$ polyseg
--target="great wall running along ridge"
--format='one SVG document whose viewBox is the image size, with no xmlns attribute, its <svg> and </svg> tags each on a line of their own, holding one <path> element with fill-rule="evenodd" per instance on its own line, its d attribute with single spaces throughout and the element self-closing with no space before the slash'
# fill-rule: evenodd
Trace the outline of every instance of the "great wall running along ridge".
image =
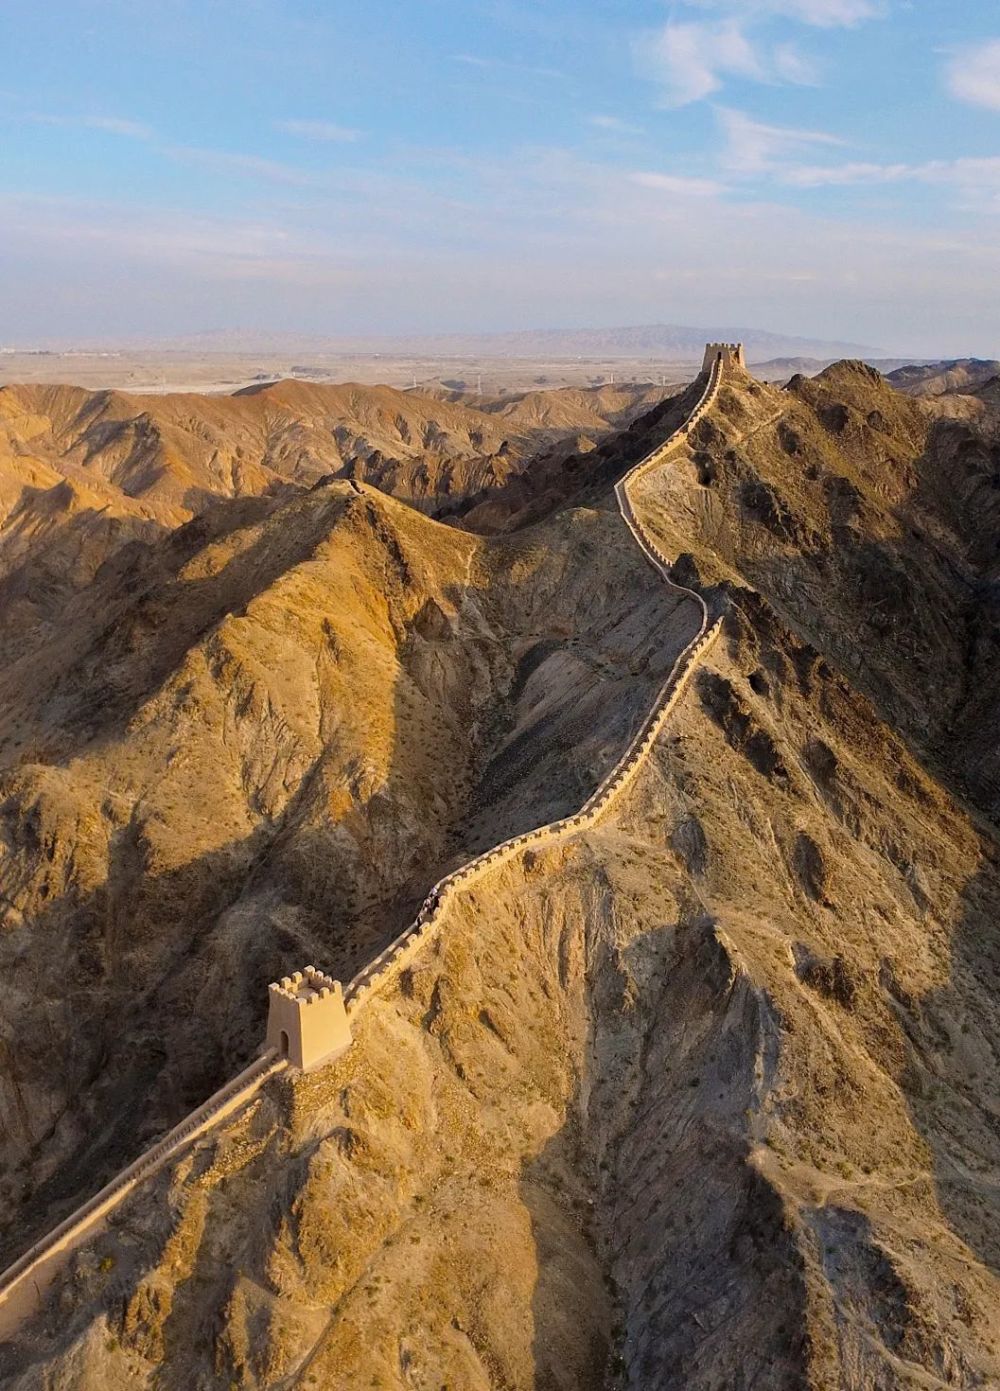
<svg viewBox="0 0 1000 1391">
<path fill-rule="evenodd" d="M 642 526 L 628 493 L 631 485 L 684 449 L 690 433 L 714 403 L 727 372 L 746 373 L 742 344 L 708 344 L 702 371 L 707 380 L 701 396 L 684 424 L 617 482 L 614 493 L 622 517 L 647 560 L 667 584 L 699 605 L 701 617 L 697 632 L 676 660 L 643 722 L 614 766 L 576 814 L 510 838 L 443 877 L 430 890 L 414 922 L 350 981 L 346 988 L 312 966 L 270 986 L 267 1040 L 262 1054 L 96 1194 L 27 1251 L 0 1276 L 0 1339 L 37 1308 L 65 1258 L 96 1230 L 135 1187 L 217 1123 L 250 1100 L 263 1084 L 291 1065 L 307 1071 L 334 1061 L 350 1047 L 350 1020 L 373 995 L 389 986 L 441 929 L 454 896 L 490 868 L 532 847 L 567 838 L 595 824 L 621 792 L 634 781 L 698 664 L 720 634 L 722 618 L 710 625 L 707 604 L 699 594 L 670 580 L 670 563 Z"/>
</svg>

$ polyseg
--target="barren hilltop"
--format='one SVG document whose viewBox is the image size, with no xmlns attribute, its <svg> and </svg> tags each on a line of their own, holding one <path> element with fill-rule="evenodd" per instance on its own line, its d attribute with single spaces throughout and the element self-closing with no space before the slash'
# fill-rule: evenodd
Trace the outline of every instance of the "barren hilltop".
<svg viewBox="0 0 1000 1391">
<path fill-rule="evenodd" d="M 676 450 L 631 485 L 635 525 L 672 564 L 667 585 L 638 545 L 615 484 L 686 421 L 705 390 L 565 391 L 475 402 L 365 387 L 283 383 L 232 396 L 137 396 L 37 386 L 0 389 L 0 1181 L 5 1266 L 252 1058 L 263 1037 L 267 984 L 311 961 L 346 981 L 404 928 L 432 884 L 481 850 L 580 808 L 628 745 L 708 611 L 722 633 L 697 664 L 634 780 L 592 825 L 499 862 L 453 901 L 442 932 L 357 1015 L 344 1057 L 308 1075 L 289 1070 L 144 1182 L 66 1264 L 0 1348 L 0 1379 L 14 1391 L 315 1387 L 485 1391 L 778 1391 L 1000 1385 L 999 756 L 1000 419 L 994 393 L 907 396 L 859 361 L 773 386 L 732 370 Z"/>
</svg>

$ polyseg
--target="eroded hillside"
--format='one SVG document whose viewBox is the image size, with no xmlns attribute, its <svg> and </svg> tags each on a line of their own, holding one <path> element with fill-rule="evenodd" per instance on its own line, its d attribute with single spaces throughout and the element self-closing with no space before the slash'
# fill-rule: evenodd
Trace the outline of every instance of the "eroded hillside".
<svg viewBox="0 0 1000 1391">
<path fill-rule="evenodd" d="M 643 495 L 655 512 L 651 524 L 667 553 L 689 557 L 681 572 L 748 587 L 751 606 L 760 595 L 877 703 L 885 718 L 909 738 L 953 789 L 974 799 L 994 820 L 1000 811 L 1000 766 L 995 738 L 1000 650 L 997 581 L 1000 576 L 1000 419 L 986 411 L 969 420 L 941 418 L 892 390 L 873 370 L 859 363 L 842 363 L 811 380 L 796 378 L 785 391 L 757 384 L 744 391 L 724 390 L 713 416 L 700 424 L 690 467 L 659 471 L 642 482 Z"/>
<path fill-rule="evenodd" d="M 995 706 L 996 443 L 976 421 L 941 422 L 852 363 L 783 391 L 746 382 L 727 386 L 685 455 L 637 488 L 644 522 L 727 622 L 636 784 L 596 828 L 546 852 L 528 851 L 457 901 L 446 929 L 402 978 L 361 1012 L 352 1050 L 331 1068 L 271 1085 L 246 1113 L 147 1186 L 73 1263 L 44 1310 L 1 1356 L 10 1387 L 494 1388 L 876 1389 L 1000 1384 L 1000 1151 L 996 1132 L 1000 883 L 988 714 Z M 659 412 L 593 462 L 572 507 L 492 541 L 436 526 L 397 504 L 337 483 L 228 523 L 223 511 L 179 532 L 127 586 L 108 570 L 106 632 L 72 632 L 67 653 L 13 681 L 6 825 L 25 905 L 7 932 L 22 1008 L 60 1009 L 82 921 L 73 876 L 85 848 L 119 836 L 129 869 L 118 931 L 102 936 L 110 890 L 84 939 L 133 979 L 148 921 L 150 1019 L 168 1031 L 145 1124 L 166 1118 L 162 1089 L 188 1059 L 239 1055 L 267 972 L 318 957 L 338 971 L 367 944 L 451 856 L 580 801 L 690 629 L 611 511 L 603 476 L 663 426 Z M 232 902 L 200 913 L 190 855 L 173 885 L 149 857 L 193 834 L 201 816 L 227 853 L 251 843 Z M 76 1106 L 56 1133 L 64 1176 L 97 1178 Z M 105 1115 L 135 1078 L 95 1054 L 89 1115 Z M 120 824 L 97 800 L 97 777 L 129 792 Z M 42 948 L 55 942 L 63 973 L 38 990 Z M 27 1147 L 17 1176 L 25 1196 L 44 1174 Z M 58 814 L 73 854 L 50 855 Z M 67 916 L 48 920 L 47 874 Z M 115 881 L 101 850 L 93 877 Z"/>
<path fill-rule="evenodd" d="M 902 367 L 891 373 L 888 379 L 894 388 L 918 397 L 935 397 L 956 393 L 971 393 L 996 376 L 1000 370 L 1000 361 L 970 358 Z"/>
<path fill-rule="evenodd" d="M 576 808 L 618 753 L 701 614 L 655 581 L 615 512 L 574 509 L 513 539 L 491 543 L 434 523 L 371 489 L 331 482 L 284 503 L 255 499 L 216 508 L 157 546 L 110 561 L 68 614 L 65 633 L 3 675 L 0 723 L 4 1013 L 9 1030 L 1 1067 L 5 1209 L 16 1221 L 11 1243 L 37 1227 L 49 1204 L 64 1208 L 207 1094 L 253 1052 L 262 1029 L 262 985 L 310 957 L 347 978 L 400 929 L 437 875 L 485 845 Z"/>
<path fill-rule="evenodd" d="M 368 482 L 430 514 L 457 514 L 516 479 L 539 455 L 555 464 L 569 454 L 591 451 L 603 436 L 667 393 L 659 389 L 558 390 L 490 401 L 436 399 L 387 387 L 327 386 L 284 380 L 225 396 L 182 394 L 151 396 L 36 385 L 0 387 L 0 663 L 58 626 L 63 606 L 127 542 L 153 542 L 222 498 L 287 497 L 332 477 Z"/>
</svg>

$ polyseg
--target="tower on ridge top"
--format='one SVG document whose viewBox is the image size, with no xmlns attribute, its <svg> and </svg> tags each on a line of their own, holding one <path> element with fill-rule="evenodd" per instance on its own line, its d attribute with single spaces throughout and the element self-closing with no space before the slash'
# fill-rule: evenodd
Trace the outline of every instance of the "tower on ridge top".
<svg viewBox="0 0 1000 1391">
<path fill-rule="evenodd" d="M 300 1070 L 309 1071 L 333 1060 L 347 1050 L 351 1042 L 350 1028 L 344 1004 L 341 984 L 312 966 L 269 986 L 269 1009 L 265 1047 L 274 1048 Z"/>
<path fill-rule="evenodd" d="M 703 363 L 702 372 L 706 374 L 710 371 L 715 360 L 721 355 L 725 366 L 730 366 L 746 371 L 746 364 L 743 344 L 725 343 L 708 343 L 706 347 Z"/>
</svg>

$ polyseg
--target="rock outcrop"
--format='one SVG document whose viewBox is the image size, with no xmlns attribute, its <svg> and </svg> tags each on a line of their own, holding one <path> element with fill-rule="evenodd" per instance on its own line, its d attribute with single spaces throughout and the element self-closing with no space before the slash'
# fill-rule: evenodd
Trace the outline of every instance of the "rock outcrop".
<svg viewBox="0 0 1000 1391">
<path fill-rule="evenodd" d="M 287 503 L 244 505 L 189 525 L 128 569 L 112 562 L 81 599 L 65 633 L 3 677 L 2 865 L 6 1042 L 0 1073 L 7 1211 L 25 1213 L 10 1241 L 89 1192 L 246 1060 L 261 1037 L 261 984 L 315 958 L 346 980 L 403 926 L 439 873 L 500 839 L 576 809 L 618 753 L 702 615 L 694 601 L 663 591 L 615 513 L 594 509 L 572 511 L 511 541 L 488 542 L 436 524 L 372 491 L 334 482 Z"/>
<path fill-rule="evenodd" d="M 728 605 L 727 623 L 637 779 L 596 828 L 510 862 L 454 904 L 451 926 L 361 1013 L 352 1050 L 328 1070 L 272 1082 L 252 1107 L 140 1192 L 109 1231 L 79 1254 L 45 1309 L 0 1356 L 9 1387 L 480 1388 L 792 1388 L 987 1387 L 1000 1381 L 1000 1155 L 995 1131 L 1000 892 L 989 721 L 994 701 L 989 433 L 966 421 L 962 440 L 859 364 L 844 364 L 784 392 L 750 383 L 725 388 L 681 457 L 637 486 L 635 504 L 681 581 Z M 25 905 L 6 933 L 19 1009 L 54 1022 L 69 980 L 127 980 L 181 1057 L 194 1020 L 210 1034 L 221 988 L 233 990 L 226 1060 L 238 1056 L 250 985 L 283 965 L 370 949 L 390 907 L 470 848 L 498 840 L 527 808 L 564 805 L 611 758 L 687 630 L 609 506 L 610 449 L 558 512 L 492 541 L 430 523 L 395 503 L 336 484 L 204 536 L 177 534 L 101 633 L 73 632 L 71 655 L 16 678 L 4 823 Z M 156 874 L 149 862 L 202 823 L 223 843 L 207 879 L 228 886 L 229 814 L 251 845 L 231 901 L 211 903 L 198 873 Z M 96 1050 L 78 1108 L 105 1125 L 116 1101 L 155 1094 L 167 1064 L 140 1080 Z M 81 1185 L 97 1165 L 70 1106 L 45 1147 Z M 123 786 L 130 789 L 114 843 L 130 854 L 109 874 L 94 827 Z M 108 887 L 93 926 L 78 934 L 76 880 L 85 870 Z M 55 1191 L 26 1149 L 17 1181 L 44 1204 Z M 448 744 L 428 750 L 430 702 L 447 714 Z M 662 412 L 617 442 L 619 460 L 638 450 Z M 305 675 L 323 634 L 325 675 Z M 63 974 L 44 976 L 43 942 Z M 155 887 L 175 894 L 161 921 Z M 104 608 L 125 586 L 108 577 Z M 314 841 L 324 816 L 338 834 Z M 168 1112 L 161 1093 L 145 1124 Z"/>
</svg>

